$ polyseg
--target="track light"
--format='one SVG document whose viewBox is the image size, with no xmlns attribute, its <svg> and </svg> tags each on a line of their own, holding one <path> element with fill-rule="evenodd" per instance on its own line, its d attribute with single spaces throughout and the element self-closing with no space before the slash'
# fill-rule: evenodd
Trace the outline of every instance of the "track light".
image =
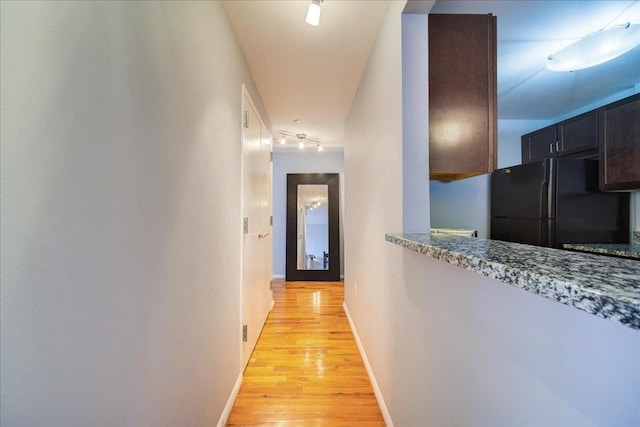
<svg viewBox="0 0 640 427">
<path fill-rule="evenodd" d="M 548 56 L 546 67 L 549 71 L 574 71 L 598 65 L 613 59 L 629 51 L 640 44 L 640 24 L 632 24 L 628 23 L 619 25 L 587 35 L 579 40 L 554 54 Z"/>
<path fill-rule="evenodd" d="M 307 137 L 307 135 L 303 133 L 299 133 L 295 135 L 298 138 L 299 142 L 298 147 L 300 150 L 304 149 L 304 139 L 308 138 Z"/>
<path fill-rule="evenodd" d="M 321 140 L 318 138 L 306 136 L 308 135 L 304 133 L 292 133 L 282 130 L 278 132 L 281 135 L 280 142 L 281 145 L 287 145 L 287 137 L 296 137 L 298 140 L 298 148 L 302 151 L 305 147 L 305 141 L 309 141 L 316 144 L 317 151 L 320 152 L 324 150 L 324 148 L 321 144 Z"/>
<path fill-rule="evenodd" d="M 313 26 L 318 26 L 320 21 L 321 8 L 321 4 L 324 0 L 312 0 L 312 1 L 308 8 L 305 20 L 306 23 Z"/>
</svg>

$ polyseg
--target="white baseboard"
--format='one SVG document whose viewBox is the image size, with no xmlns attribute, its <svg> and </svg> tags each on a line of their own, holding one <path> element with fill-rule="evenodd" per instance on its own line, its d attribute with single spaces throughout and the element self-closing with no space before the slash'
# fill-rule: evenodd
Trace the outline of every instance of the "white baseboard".
<svg viewBox="0 0 640 427">
<path fill-rule="evenodd" d="M 221 416 L 217 425 L 217 427 L 224 427 L 227 422 L 238 394 L 242 383 L 243 377 L 243 373 L 241 372 L 238 377 L 236 382 L 233 388 L 229 398 Z"/>
<path fill-rule="evenodd" d="M 373 371 L 370 365 L 362 344 L 345 302 L 343 302 L 343 307 L 358 348 L 373 388 L 376 399 L 380 408 L 387 427 L 394 427 L 394 425 L 384 400 L 380 389 L 375 378 Z"/>
</svg>

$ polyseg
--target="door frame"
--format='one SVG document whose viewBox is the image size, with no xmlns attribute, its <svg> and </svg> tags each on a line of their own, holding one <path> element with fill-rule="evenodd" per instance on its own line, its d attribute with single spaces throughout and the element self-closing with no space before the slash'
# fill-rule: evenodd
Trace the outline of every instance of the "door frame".
<svg viewBox="0 0 640 427">
<path fill-rule="evenodd" d="M 252 108 L 256 115 L 261 129 L 265 129 L 268 133 L 269 129 L 266 127 L 258 109 L 245 85 L 241 84 L 240 134 L 240 213 L 239 222 L 240 256 L 239 307 L 239 316 L 238 333 L 240 349 L 239 356 L 241 369 L 244 370 L 248 363 L 244 362 L 245 345 L 243 329 L 245 319 L 244 306 L 244 287 L 245 283 L 244 270 L 245 237 L 244 228 L 245 200 L 244 202 L 245 183 L 244 175 L 246 166 L 244 157 L 245 137 L 245 112 L 248 108 Z M 271 289 L 272 273 L 272 267 L 273 249 L 269 250 L 269 293 L 271 301 L 266 315 L 274 307 L 273 293 Z M 269 166 L 271 178 L 269 184 L 270 189 L 269 193 L 271 209 L 270 216 L 272 217 L 273 213 L 272 198 L 273 188 L 273 167 L 271 161 Z M 272 224 L 270 220 L 270 229 L 268 234 L 272 237 Z M 265 325 L 263 321 L 260 329 Z M 272 140 L 270 134 L 268 139 Z M 257 332 L 259 337 L 260 331 Z"/>
</svg>

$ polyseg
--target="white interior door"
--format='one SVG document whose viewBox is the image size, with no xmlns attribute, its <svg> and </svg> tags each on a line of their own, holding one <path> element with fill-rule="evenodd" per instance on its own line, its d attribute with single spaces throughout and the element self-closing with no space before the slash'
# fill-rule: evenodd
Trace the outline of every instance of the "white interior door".
<svg viewBox="0 0 640 427">
<path fill-rule="evenodd" d="M 273 277 L 273 234 L 272 236 L 273 227 L 272 220 L 273 216 L 272 205 L 273 171 L 271 135 L 267 128 L 262 123 L 261 134 L 262 139 L 261 158 L 260 164 L 263 168 L 263 187 L 261 192 L 262 198 L 262 211 L 260 215 L 265 221 L 264 226 L 268 233 L 266 237 L 262 239 L 267 255 L 264 259 L 264 267 L 265 277 L 269 284 L 269 289 L 271 289 L 271 281 Z M 269 309 L 272 308 L 273 302 L 272 292 L 269 292 L 269 300 L 270 304 Z"/>
<path fill-rule="evenodd" d="M 243 184 L 242 183 L 243 222 L 242 308 L 243 342 L 242 360 L 243 368 L 246 367 L 272 304 L 272 294 L 270 289 L 272 261 L 271 206 L 271 146 L 270 139 L 247 93 L 243 94 L 243 108 L 244 120 L 242 154 Z"/>
</svg>

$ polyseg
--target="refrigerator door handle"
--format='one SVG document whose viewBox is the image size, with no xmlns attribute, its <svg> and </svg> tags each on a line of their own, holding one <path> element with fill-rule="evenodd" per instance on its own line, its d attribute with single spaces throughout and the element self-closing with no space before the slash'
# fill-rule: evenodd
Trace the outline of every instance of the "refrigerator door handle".
<svg viewBox="0 0 640 427">
<path fill-rule="evenodd" d="M 548 190 L 548 182 L 544 181 L 541 185 L 539 195 L 539 218 L 545 218 L 546 216 L 546 209 Z"/>
<path fill-rule="evenodd" d="M 555 187 L 555 182 L 554 178 L 555 170 L 555 163 L 554 159 L 546 159 L 544 163 L 544 178 L 540 185 L 539 202 L 539 218 L 548 220 L 554 216 L 552 212 L 553 210 L 552 192 Z"/>
</svg>

